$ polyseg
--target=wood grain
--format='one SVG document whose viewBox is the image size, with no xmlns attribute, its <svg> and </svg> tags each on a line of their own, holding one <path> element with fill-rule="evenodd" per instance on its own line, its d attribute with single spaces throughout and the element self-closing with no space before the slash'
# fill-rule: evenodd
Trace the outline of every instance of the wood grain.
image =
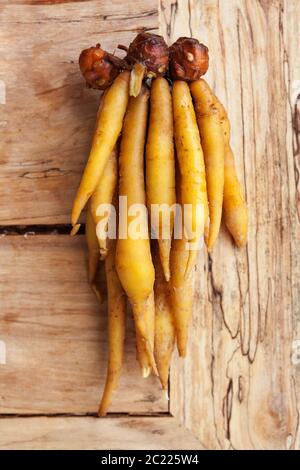
<svg viewBox="0 0 300 470">
<path fill-rule="evenodd" d="M 0 419 L 0 450 L 7 450 L 126 450 L 130 449 L 139 450 L 203 450 L 197 439 L 172 417 L 157 418 L 153 417 L 126 418 L 122 417 L 100 419 L 90 418 L 47 418 L 28 418 Z"/>
<path fill-rule="evenodd" d="M 213 254 L 209 259 L 205 252 L 199 257 L 197 289 L 189 357 L 185 363 L 175 359 L 171 379 L 171 412 L 178 417 L 197 435 L 204 447 L 220 449 L 280 449 L 299 448 L 297 398 L 300 405 L 299 381 L 300 377 L 299 362 L 293 354 L 294 341 L 300 338 L 299 325 L 300 305 L 299 216 L 299 98 L 300 58 L 298 52 L 300 13 L 298 0 L 285 1 L 231 0 L 189 0 L 177 1 L 161 0 L 161 30 L 171 42 L 179 36 L 195 36 L 210 48 L 210 68 L 207 79 L 226 106 L 232 123 L 233 135 L 232 141 L 239 175 L 244 184 L 249 208 L 249 242 L 246 250 L 236 250 L 224 228 Z"/>
<path fill-rule="evenodd" d="M 291 184 L 289 185 L 290 199 L 296 207 L 292 214 L 291 266 L 292 270 L 291 284 L 293 319 L 293 338 L 292 361 L 294 368 L 294 374 L 293 379 L 295 382 L 298 407 L 298 434 L 296 440 L 296 448 L 300 450 L 300 426 L 299 422 L 300 414 L 300 275 L 300 254 L 299 250 L 300 242 L 300 232 L 299 228 L 300 220 L 300 117 L 300 72 L 299 45 L 297 39 L 300 35 L 299 6 L 298 2 L 285 0 L 284 7 L 286 14 L 284 15 L 283 22 L 285 65 L 285 79 L 287 86 L 287 96 L 288 100 L 287 113 L 287 147 L 293 150 L 289 152 L 289 156 L 293 155 L 293 158 L 289 158 L 289 164 L 288 173 Z"/>
<path fill-rule="evenodd" d="M 0 414 L 47 414 L 64 413 L 79 414 L 96 413 L 106 374 L 106 303 L 101 309 L 87 284 L 86 275 L 86 249 L 83 235 L 72 238 L 66 235 L 39 235 L 26 237 L 16 236 L 8 236 L 0 238 L 0 275 L 1 279 L 0 288 L 1 307 L 0 326 L 0 340 L 6 343 L 6 365 L 0 365 Z M 132 323 L 129 320 L 126 353 L 126 361 L 119 389 L 115 396 L 111 411 L 116 412 L 133 413 L 167 412 L 169 406 L 163 398 L 160 386 L 156 378 L 142 379 L 136 360 L 135 345 Z"/>
<path fill-rule="evenodd" d="M 125 2 L 121 0 L 91 0 L 87 2 L 13 2 L 5 0 L 0 3 L 0 87 L 6 85 L 6 104 L 0 104 L 0 163 L 1 167 L 0 182 L 0 225 L 69 223 L 71 206 L 88 153 L 100 94 L 86 89 L 78 67 L 78 56 L 82 49 L 100 42 L 104 48 L 113 51 L 119 43 L 128 44 L 139 30 L 156 30 L 158 23 L 156 0 L 141 0 Z"/>
</svg>

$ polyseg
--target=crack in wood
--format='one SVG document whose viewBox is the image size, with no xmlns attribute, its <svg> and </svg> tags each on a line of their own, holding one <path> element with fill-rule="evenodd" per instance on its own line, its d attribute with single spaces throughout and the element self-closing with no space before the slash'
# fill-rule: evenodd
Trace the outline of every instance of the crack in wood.
<svg viewBox="0 0 300 470">
<path fill-rule="evenodd" d="M 47 224 L 40 225 L 36 225 L 32 224 L 30 225 L 4 225 L 6 226 L 0 225 L 0 236 L 24 236 L 47 235 L 70 235 L 71 230 L 72 228 L 71 224 L 55 224 L 45 225 Z M 79 229 L 78 234 L 84 234 L 85 230 L 85 224 L 81 224 Z"/>
<path fill-rule="evenodd" d="M 214 342 L 214 329 L 212 328 L 211 332 L 212 336 L 211 341 L 212 347 L 211 358 L 210 369 L 211 389 L 211 395 L 213 407 L 213 419 L 215 435 L 219 448 L 222 449 L 223 447 L 218 434 L 218 429 L 216 416 L 215 407 L 215 386 L 214 373 L 215 357 L 213 348 Z"/>
<path fill-rule="evenodd" d="M 73 173 L 72 172 L 68 170 L 64 170 L 60 168 L 56 168 L 54 167 L 41 171 L 34 171 L 26 172 L 20 175 L 21 178 L 35 179 L 48 178 L 55 178 L 69 174 Z"/>
<path fill-rule="evenodd" d="M 178 0 L 159 0 L 159 4 L 160 16 L 163 17 L 163 21 L 161 21 L 161 27 L 162 25 L 165 29 L 164 35 L 167 42 L 170 42 L 171 38 L 172 31 L 174 30 L 174 23 L 179 6 L 178 4 Z"/>
<path fill-rule="evenodd" d="M 152 10 L 150 11 L 145 11 L 138 14 L 127 15 L 115 13 L 116 14 L 103 15 L 102 18 L 104 20 L 114 20 L 123 21 L 148 17 L 156 16 L 157 14 L 157 10 Z"/>
</svg>

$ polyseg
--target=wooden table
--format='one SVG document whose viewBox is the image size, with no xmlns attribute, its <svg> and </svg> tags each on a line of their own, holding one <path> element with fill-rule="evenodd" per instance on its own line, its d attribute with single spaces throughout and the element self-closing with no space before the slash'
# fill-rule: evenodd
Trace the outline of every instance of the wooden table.
<svg viewBox="0 0 300 470">
<path fill-rule="evenodd" d="M 0 222 L 1 228 L 0 249 L 0 449 L 82 448 L 105 449 L 180 449 L 300 449 L 299 413 L 300 409 L 300 179 L 300 60 L 299 55 L 300 13 L 299 0 L 162 0 L 158 6 L 157 0 L 17 1 L 0 0 Z M 249 242 L 246 250 L 236 250 L 224 228 L 212 256 L 203 251 L 199 256 L 195 307 L 188 359 L 184 362 L 174 357 L 170 382 L 170 403 L 165 403 L 156 379 L 143 380 L 139 376 L 130 321 L 124 374 L 108 418 L 100 420 L 95 418 L 100 391 L 104 381 L 106 358 L 105 306 L 100 310 L 86 283 L 84 238 L 82 234 L 72 239 L 67 234 L 71 204 L 87 155 L 99 98 L 97 93 L 85 89 L 78 70 L 77 57 L 83 47 L 99 42 L 111 50 L 119 43 L 127 44 L 139 30 L 155 31 L 159 29 L 170 43 L 181 35 L 195 36 L 209 46 L 211 61 L 207 79 L 227 107 L 233 127 L 233 143 L 239 175 L 245 186 L 250 215 Z"/>
</svg>

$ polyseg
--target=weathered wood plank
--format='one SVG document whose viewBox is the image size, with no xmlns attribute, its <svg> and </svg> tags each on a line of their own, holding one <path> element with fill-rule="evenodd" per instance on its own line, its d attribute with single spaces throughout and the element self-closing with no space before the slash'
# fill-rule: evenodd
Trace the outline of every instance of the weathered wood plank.
<svg viewBox="0 0 300 470">
<path fill-rule="evenodd" d="M 196 450 L 203 450 L 196 438 L 172 417 L 107 418 L 103 419 L 87 418 L 47 418 L 26 418 L 0 419 L 0 450 L 7 450 L 126 450 L 130 449 L 139 450 L 179 450 L 183 449 Z"/>
<path fill-rule="evenodd" d="M 299 228 L 300 222 L 300 181 L 299 177 L 300 169 L 300 71 L 299 48 L 298 39 L 300 35 L 299 4 L 296 0 L 292 1 L 285 0 L 284 5 L 285 14 L 283 18 L 284 47 L 285 59 L 285 79 L 287 86 L 288 97 L 287 116 L 287 145 L 292 151 L 293 158 L 289 158 L 288 165 L 290 199 L 296 208 L 293 213 L 292 224 L 291 263 L 292 269 L 291 285 L 292 293 L 293 325 L 293 337 L 292 360 L 294 368 L 294 381 L 295 379 L 298 407 L 298 416 L 300 416 L 300 278 L 299 274 L 300 270 L 300 232 Z M 299 424 L 296 448 L 300 450 L 300 426 Z"/>
<path fill-rule="evenodd" d="M 211 61 L 207 78 L 228 109 L 233 129 L 233 143 L 239 175 L 245 186 L 250 218 L 248 249 L 239 251 L 234 248 L 228 235 L 224 230 L 211 258 L 204 253 L 199 257 L 197 290 L 189 357 L 185 363 L 175 359 L 171 379 L 171 412 L 185 423 L 207 448 L 268 449 L 283 449 L 297 447 L 296 438 L 298 421 L 295 391 L 295 381 L 299 382 L 299 365 L 291 364 L 292 339 L 299 339 L 300 290 L 299 235 L 299 91 L 295 94 L 295 80 L 299 79 L 300 58 L 298 52 L 300 14 L 298 1 L 202 0 L 177 1 L 161 0 L 161 30 L 172 41 L 182 35 L 193 35 L 209 46 Z"/>
<path fill-rule="evenodd" d="M 86 90 L 78 68 L 78 55 L 83 48 L 101 42 L 104 47 L 113 50 L 120 43 L 128 44 L 140 29 L 155 30 L 158 24 L 157 0 L 129 0 L 91 0 L 87 2 L 13 2 L 4 0 L 0 8 L 0 98 L 0 163 L 1 167 L 0 182 L 0 224 L 10 225 L 21 224 L 40 224 L 69 223 L 72 201 L 87 157 L 99 99 L 99 92 Z M 6 91 L 4 100 L 4 86 Z"/>
<path fill-rule="evenodd" d="M 15 236 L 0 237 L 0 297 L 1 301 L 0 330 L 0 341 L 5 342 L 6 348 L 6 365 L 0 363 L 0 414 L 96 413 L 106 373 L 106 304 L 101 309 L 87 284 L 85 266 L 85 244 L 83 235 L 72 238 L 66 235 L 42 235 L 29 237 Z M 116 394 L 111 408 L 112 412 L 145 413 L 167 411 L 168 407 L 156 378 L 142 379 L 135 356 L 135 343 L 131 321 L 129 321 L 126 351 L 126 361 L 119 390 Z"/>
</svg>

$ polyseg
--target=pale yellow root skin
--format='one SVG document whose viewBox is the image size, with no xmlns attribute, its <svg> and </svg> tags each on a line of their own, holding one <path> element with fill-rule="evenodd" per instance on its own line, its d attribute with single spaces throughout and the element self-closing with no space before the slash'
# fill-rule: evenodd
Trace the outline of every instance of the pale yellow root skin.
<svg viewBox="0 0 300 470">
<path fill-rule="evenodd" d="M 154 354 L 159 376 L 163 390 L 168 390 L 169 371 L 175 343 L 175 328 L 173 315 L 171 306 L 170 283 L 166 282 L 163 271 L 160 259 L 156 249 L 154 255 L 155 277 L 155 284 L 154 288 L 155 296 L 155 337 Z"/>
<path fill-rule="evenodd" d="M 200 137 L 193 104 L 188 84 L 182 81 L 176 81 L 173 85 L 173 102 L 174 124 L 176 148 L 181 180 L 180 191 L 180 196 L 182 205 L 188 204 L 192 209 L 189 215 L 185 214 L 185 220 L 186 228 L 192 228 L 193 234 L 187 233 L 187 242 L 193 243 L 194 249 L 190 249 L 189 255 L 182 279 L 182 284 L 184 281 L 184 277 L 189 275 L 189 273 L 195 265 L 198 251 L 195 247 L 198 246 L 203 235 L 205 222 L 207 218 L 208 207 L 206 185 L 205 169 L 203 153 L 200 141 Z M 202 208 L 202 213 L 197 214 L 197 205 Z"/>
<path fill-rule="evenodd" d="M 146 152 L 146 182 L 147 202 L 149 213 L 152 205 L 162 205 L 156 225 L 152 223 L 152 229 L 157 237 L 159 246 L 160 257 L 165 277 L 168 282 L 170 278 L 170 269 L 169 264 L 171 243 L 174 221 L 174 215 L 171 211 L 172 206 L 176 203 L 175 182 L 175 163 L 174 158 L 173 125 L 172 98 L 168 82 L 162 77 L 152 80 L 151 93 L 151 107 Z"/>
<path fill-rule="evenodd" d="M 225 150 L 225 173 L 224 196 L 223 208 L 224 212 L 224 221 L 235 242 L 238 247 L 243 247 L 247 244 L 248 222 L 248 212 L 241 184 L 238 179 L 235 166 L 233 153 L 231 147 L 228 145 Z"/>
<path fill-rule="evenodd" d="M 130 71 L 124 71 L 117 77 L 112 85 L 107 91 L 101 104 L 102 108 L 98 115 L 97 122 L 89 158 L 82 177 L 73 205 L 71 221 L 72 225 L 76 224 L 85 205 L 93 193 L 102 174 L 106 164 L 116 144 L 119 135 L 121 131 L 129 96 L 129 89 Z"/>
<path fill-rule="evenodd" d="M 137 97 L 141 91 L 143 79 L 145 75 L 146 71 L 146 67 L 140 63 L 136 63 L 133 67 L 131 72 L 130 81 L 130 96 Z"/>
<path fill-rule="evenodd" d="M 111 154 L 104 169 L 103 173 L 90 200 L 91 210 L 94 222 L 97 229 L 97 224 L 104 218 L 108 220 L 110 212 L 107 213 L 103 216 L 100 215 L 98 209 L 103 204 L 111 204 L 116 187 L 118 175 L 117 154 L 117 149 L 115 148 Z M 99 246 L 101 260 L 106 257 L 108 250 L 108 241 L 107 237 L 103 236 L 96 230 Z"/>
<path fill-rule="evenodd" d="M 175 326 L 176 334 L 177 346 L 180 357 L 185 357 L 187 352 L 188 333 L 193 311 L 194 287 L 194 269 L 184 279 L 184 283 L 182 280 L 184 273 L 184 266 L 188 259 L 188 253 L 185 246 L 187 240 L 174 238 L 171 251 L 171 279 L 170 283 L 171 303 Z"/>
<path fill-rule="evenodd" d="M 223 197 L 224 185 L 224 147 L 223 130 L 221 125 L 218 111 L 216 107 L 213 92 L 205 81 L 202 79 L 191 83 L 190 88 L 194 102 L 194 106 L 201 138 L 201 143 L 204 155 L 209 209 L 209 233 L 206 239 L 207 248 L 210 253 L 215 243 L 219 233 L 222 216 Z"/>
<path fill-rule="evenodd" d="M 231 127 L 226 110 L 216 96 L 215 99 L 215 106 L 218 110 L 220 121 L 223 131 L 225 152 L 224 157 L 225 162 L 224 169 L 224 189 L 223 208 L 224 220 L 227 227 L 235 242 L 238 247 L 243 247 L 247 244 L 248 222 L 248 211 L 242 187 L 238 179 L 233 154 L 230 143 L 231 131 Z"/>
<path fill-rule="evenodd" d="M 108 361 L 106 382 L 102 398 L 99 409 L 99 416 L 104 416 L 106 415 L 112 400 L 113 392 L 117 389 L 123 363 L 126 320 L 126 296 L 119 280 L 115 267 L 115 251 L 116 241 L 110 241 L 109 252 L 105 262 L 105 266 L 107 282 L 108 302 Z"/>
<path fill-rule="evenodd" d="M 149 298 L 153 295 L 154 277 L 154 270 L 151 255 L 149 238 L 134 238 L 128 228 L 134 218 L 127 213 L 124 218 L 120 217 L 119 224 L 119 237 L 116 252 L 116 267 L 120 280 L 132 306 L 139 348 L 144 349 L 147 362 L 143 367 L 152 367 L 155 371 L 155 363 L 152 345 L 153 341 L 152 334 L 148 326 L 149 312 Z M 137 203 L 145 205 L 146 201 L 144 177 L 144 149 L 146 132 L 149 92 L 143 87 L 138 97 L 130 99 L 124 123 L 121 143 L 119 165 L 120 169 L 119 196 L 127 196 L 128 208 Z M 146 214 L 141 223 L 142 231 L 148 234 L 148 220 Z M 123 239 L 120 232 L 124 232 L 125 237 Z"/>
<path fill-rule="evenodd" d="M 91 212 L 90 203 L 88 206 L 86 217 L 86 222 L 85 233 L 87 242 L 88 250 L 88 280 L 91 285 L 94 286 L 94 284 L 100 260 L 99 246 L 96 234 L 96 228 Z"/>
</svg>

